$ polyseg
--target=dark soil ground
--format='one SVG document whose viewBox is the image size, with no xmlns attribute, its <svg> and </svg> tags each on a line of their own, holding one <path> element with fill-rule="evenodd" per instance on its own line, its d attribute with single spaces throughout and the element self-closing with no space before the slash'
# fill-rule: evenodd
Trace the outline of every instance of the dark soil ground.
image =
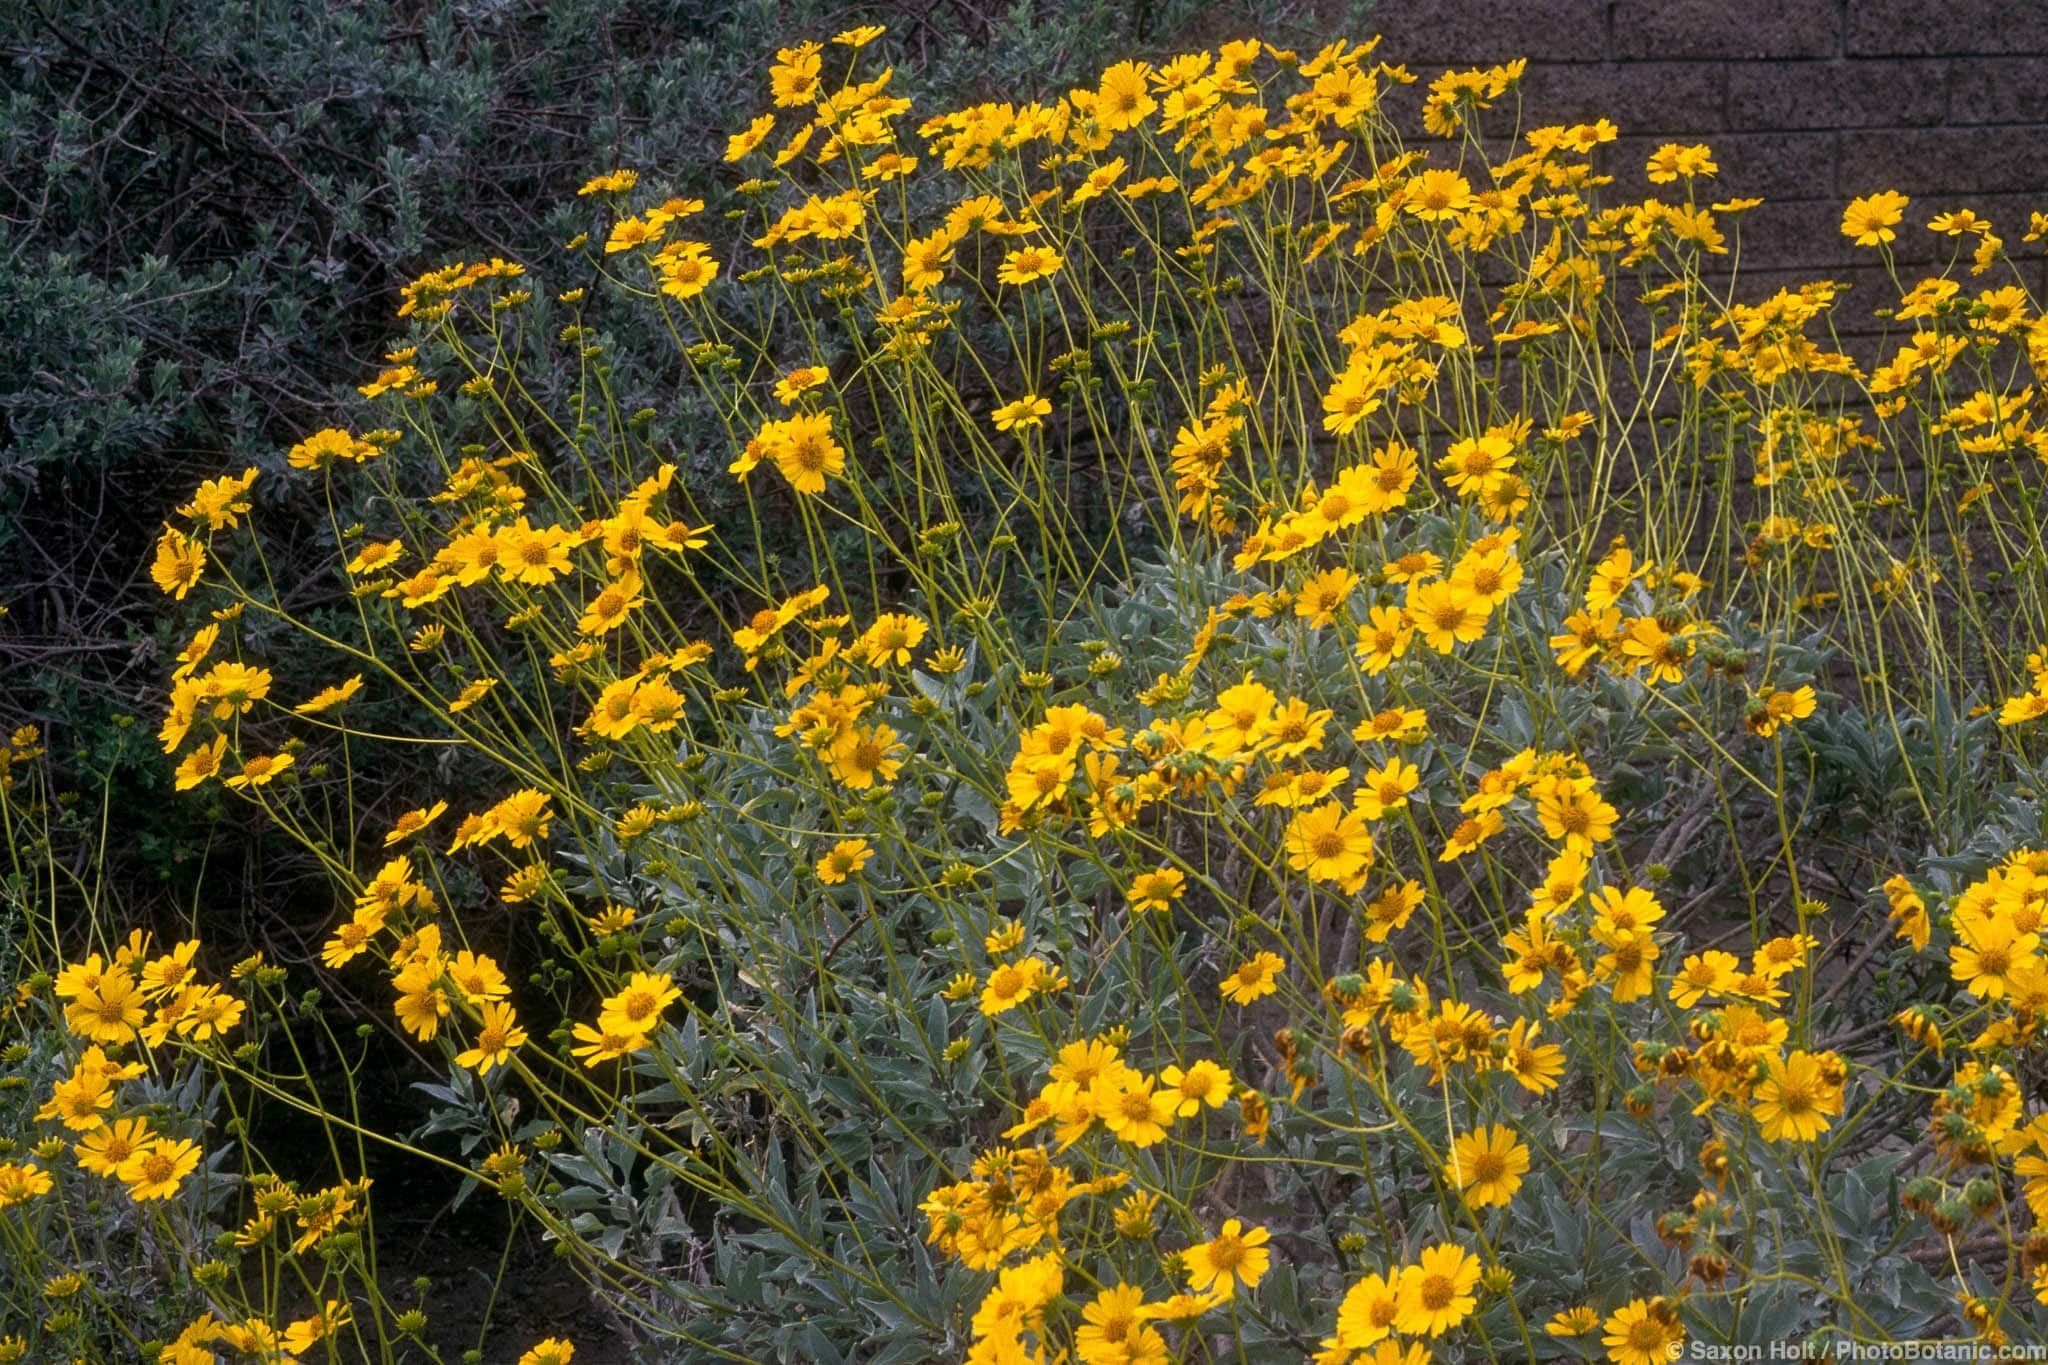
<svg viewBox="0 0 2048 1365">
<path fill-rule="evenodd" d="M 477 1189 L 458 1209 L 454 1202 L 461 1179 L 449 1170 L 379 1143 L 367 1148 L 380 1282 L 395 1311 L 418 1307 L 429 1315 L 427 1338 L 447 1365 L 456 1365 L 471 1348 L 481 1350 L 485 1365 L 513 1365 L 521 1353 L 544 1337 L 563 1337 L 575 1343 L 577 1365 L 627 1365 L 641 1358 L 569 1265 L 560 1260 L 531 1223 L 514 1229 L 511 1209 L 488 1189 Z M 275 1105 L 259 1112 L 253 1142 L 282 1174 L 309 1190 L 332 1182 L 336 1175 L 325 1136 L 296 1111 Z M 425 1119 L 428 1102 L 409 1082 L 422 1075 L 402 1043 L 388 1036 L 373 1045 L 385 1082 L 358 1090 L 362 1122 L 373 1131 L 405 1135 Z M 461 1160 L 451 1143 L 446 1155 Z"/>
</svg>

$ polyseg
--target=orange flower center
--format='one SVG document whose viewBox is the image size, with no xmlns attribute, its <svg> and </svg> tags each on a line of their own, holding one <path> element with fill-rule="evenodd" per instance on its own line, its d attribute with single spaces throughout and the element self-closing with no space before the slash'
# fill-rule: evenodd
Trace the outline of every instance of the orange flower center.
<svg viewBox="0 0 2048 1365">
<path fill-rule="evenodd" d="M 1632 1325 L 1628 1334 L 1629 1345 L 1635 1350 L 1654 1353 L 1661 1352 L 1664 1346 L 1664 1334 L 1662 1328 L 1652 1319 L 1645 1317 Z"/>
<path fill-rule="evenodd" d="M 1246 1255 L 1246 1248 L 1240 1239 L 1234 1235 L 1224 1234 L 1211 1243 L 1207 1252 L 1207 1258 L 1211 1266 L 1221 1273 L 1231 1272 L 1243 1263 Z"/>
</svg>

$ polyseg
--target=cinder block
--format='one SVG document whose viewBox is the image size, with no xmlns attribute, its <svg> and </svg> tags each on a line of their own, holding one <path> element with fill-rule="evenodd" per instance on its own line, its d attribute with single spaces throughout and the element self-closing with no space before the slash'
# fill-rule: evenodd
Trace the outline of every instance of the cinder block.
<svg viewBox="0 0 2048 1365">
<path fill-rule="evenodd" d="M 2035 55 L 2020 57 L 1976 57 L 1950 61 L 1946 122 L 1951 126 L 2036 122 L 2048 122 L 2048 55 Z M 2037 45 L 2048 54 L 2048 28 L 2044 28 Z"/>
<path fill-rule="evenodd" d="M 1848 0 L 1845 49 L 1850 56 L 1967 56 L 2039 52 L 2048 18 L 2038 0 Z"/>
<path fill-rule="evenodd" d="M 1959 128 L 1842 132 L 1838 186 L 1845 194 L 1858 195 L 1889 188 L 1911 195 L 1947 196 L 2039 192 L 2048 184 L 2048 125 L 2013 125 L 1994 133 L 1982 128 Z"/>
<path fill-rule="evenodd" d="M 1839 55 L 1842 49 L 1840 14 L 1835 4 L 1812 0 L 1615 0 L 1612 19 L 1614 55 L 1620 59 L 1651 59 L 1824 58 Z"/>
<path fill-rule="evenodd" d="M 1533 126 L 1590 121 L 1604 115 L 1625 133 L 1656 134 L 1667 140 L 1701 141 L 1724 127 L 1725 68 L 1715 63 L 1648 61 L 1600 64 L 1533 64 L 1524 82 L 1525 122 Z"/>
<path fill-rule="evenodd" d="M 1603 0 L 1382 0 L 1371 20 L 1386 37 L 1381 49 L 1389 62 L 1406 63 L 1426 78 L 1435 74 L 1429 66 L 1467 66 L 1498 63 L 1519 57 L 1537 61 L 1597 62 L 1606 58 L 1606 5 Z"/>
<path fill-rule="evenodd" d="M 1623 137 L 1599 152 L 1599 166 L 1615 177 L 1615 193 L 1638 196 L 1656 192 L 1660 197 L 1673 198 L 1683 194 L 1683 186 L 1652 186 L 1648 180 L 1645 162 L 1654 150 L 1669 141 L 1705 141 L 1713 150 L 1720 171 L 1697 192 L 1702 199 L 1762 196 L 1770 199 L 1823 197 L 1832 193 L 1835 179 L 1835 134 L 1829 131 L 1788 134 L 1720 134 L 1697 139 L 1686 137 Z"/>
<path fill-rule="evenodd" d="M 1947 117 L 1952 64 L 1936 59 L 1741 63 L 1728 68 L 1728 126 L 1738 129 L 1819 129 L 1939 125 Z"/>
<path fill-rule="evenodd" d="M 2039 198 L 2032 195 L 1959 194 L 1940 199 L 1918 198 L 1906 209 L 1890 249 L 1901 268 L 1916 273 L 1934 271 L 1952 259 L 1958 260 L 1957 275 L 1970 288 L 2005 282 L 2008 266 L 1981 277 L 1970 276 L 1969 262 L 1976 240 L 1952 238 L 1928 231 L 1925 225 L 1938 211 L 1968 207 L 1989 218 L 2004 238 L 2009 256 L 2029 271 L 2042 259 L 2038 244 L 2022 243 L 2030 209 L 2039 208 Z M 1848 198 L 1767 203 L 1746 216 L 1742 239 L 1744 268 L 1823 269 L 1830 273 L 1855 266 L 1876 266 L 1880 260 L 1874 249 L 1854 247 L 1840 232 L 1840 220 Z"/>
<path fill-rule="evenodd" d="M 1625 133 L 1654 135 L 1661 141 L 1700 141 L 1721 130 L 1722 75 L 1709 63 L 1535 63 L 1530 66 L 1521 91 L 1521 126 L 1526 128 L 1610 119 Z M 1422 128 L 1420 111 L 1424 96 L 1416 86 L 1390 93 L 1385 104 L 1396 127 L 1410 141 L 1430 141 Z M 1504 131 L 1515 126 L 1513 100 L 1503 99 L 1492 114 L 1481 116 L 1481 127 Z"/>
<path fill-rule="evenodd" d="M 1660 143 L 1704 141 L 1714 147 L 1722 172 L 1704 191 L 1713 199 L 1760 196 L 1768 202 L 1740 220 L 1744 276 L 1757 287 L 1821 276 L 1858 280 L 1852 307 L 1860 317 L 1893 301 L 1873 253 L 1852 247 L 1838 229 L 1849 199 L 1890 187 L 1914 198 L 1891 251 L 1904 272 L 1928 273 L 1958 254 L 1958 243 L 1925 230 L 1937 212 L 1968 207 L 1990 216 L 2033 281 L 2048 276 L 2037 248 L 2020 243 L 2030 210 L 2048 210 L 2048 0 L 1846 0 L 1846 6 L 1819 0 L 1613 0 L 1607 24 L 1612 50 L 1603 58 L 1543 59 L 1546 53 L 1588 52 L 1602 27 L 1596 6 L 1552 0 L 1510 5 L 1505 0 L 1384 0 L 1389 56 L 1428 76 L 1436 67 L 1532 56 L 1522 102 L 1523 126 L 1612 118 L 1625 135 L 1598 158 L 1617 183 L 1604 197 L 1611 203 L 1650 192 L 1642 161 Z M 1420 134 L 1419 116 L 1409 107 L 1398 120 L 1412 137 Z M 1420 104 L 1412 90 L 1396 107 Z M 1970 242 L 1960 243 L 1965 277 Z"/>
<path fill-rule="evenodd" d="M 1743 267 L 1801 269 L 1821 275 L 1856 263 L 1852 247 L 1839 233 L 1842 203 L 1831 197 L 1800 200 L 1779 199 L 1742 214 L 1735 227 L 1723 224 L 1732 246 L 1739 242 Z"/>
</svg>

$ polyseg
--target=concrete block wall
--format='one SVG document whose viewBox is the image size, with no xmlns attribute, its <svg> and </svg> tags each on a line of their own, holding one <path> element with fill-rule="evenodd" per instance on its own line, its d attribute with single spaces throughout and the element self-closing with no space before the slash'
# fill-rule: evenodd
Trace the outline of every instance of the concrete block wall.
<svg viewBox="0 0 2048 1365">
<path fill-rule="evenodd" d="M 1853 197 L 1892 188 L 1912 197 L 1895 253 L 1913 276 L 1954 252 L 1956 243 L 1923 230 L 1936 212 L 1968 206 L 1990 217 L 2037 291 L 2048 281 L 2040 243 L 2021 243 L 2030 210 L 2048 211 L 2048 0 L 1381 0 L 1370 20 L 1384 35 L 1382 55 L 1428 80 L 1444 69 L 1526 57 L 1523 116 L 1531 125 L 1609 118 L 1622 128 L 1623 142 L 1605 154 L 1621 191 L 1643 191 L 1642 158 L 1663 141 L 1707 142 L 1721 164 L 1714 197 L 1761 196 L 1767 200 L 1743 225 L 1741 270 L 1757 294 L 1820 275 L 1850 281 L 1861 311 L 1890 302 L 1872 252 L 1855 250 L 1837 231 L 1842 207 Z"/>
</svg>

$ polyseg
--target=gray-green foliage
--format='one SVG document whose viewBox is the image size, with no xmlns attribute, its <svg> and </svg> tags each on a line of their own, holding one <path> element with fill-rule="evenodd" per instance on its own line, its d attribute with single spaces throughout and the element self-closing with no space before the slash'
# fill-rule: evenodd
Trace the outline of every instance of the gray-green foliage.
<svg viewBox="0 0 2048 1365">
<path fill-rule="evenodd" d="M 962 4 L 829 6 L 814 0 L 530 0 L 419 7 L 264 3 L 259 0 L 115 0 L 59 7 L 37 0 L 0 16 L 9 88 L 0 121 L 0 294 L 4 429 L 0 468 L 14 497 L 40 469 L 193 452 L 263 459 L 315 414 L 339 411 L 384 342 L 398 285 L 445 254 L 540 257 L 557 241 L 562 203 L 585 175 L 617 164 L 644 168 L 685 191 L 716 194 L 725 178 L 714 154 L 775 47 L 866 17 L 898 26 L 902 87 L 917 95 L 1047 92 L 1185 22 L 1191 4 L 1040 0 L 995 13 Z"/>
</svg>

